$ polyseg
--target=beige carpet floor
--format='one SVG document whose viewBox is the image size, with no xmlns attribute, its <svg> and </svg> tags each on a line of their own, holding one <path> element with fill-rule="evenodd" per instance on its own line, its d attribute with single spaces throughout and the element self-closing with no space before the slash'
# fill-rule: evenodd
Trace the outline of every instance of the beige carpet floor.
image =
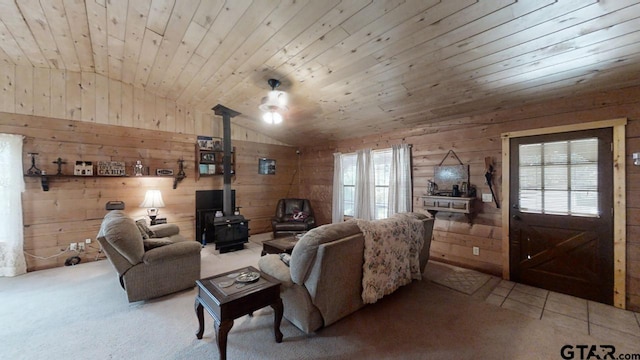
<svg viewBox="0 0 640 360">
<path fill-rule="evenodd" d="M 561 359 L 560 352 L 563 346 L 614 344 L 618 353 L 640 353 L 640 348 L 618 343 L 615 339 L 604 339 L 576 333 L 547 321 L 533 319 L 428 281 L 428 275 L 426 280 L 413 282 L 381 300 L 310 336 L 304 334 L 284 319 L 281 328 L 285 340 L 279 344 L 275 343 L 272 327 L 273 313 L 271 309 L 260 310 L 252 317 L 245 316 L 237 319 L 229 335 L 228 359 Z M 35 272 L 13 278 L 0 278 L 0 359 L 218 359 L 212 319 L 205 313 L 206 329 L 202 340 L 196 340 L 197 321 L 193 310 L 195 290 L 189 290 L 150 301 L 129 304 L 113 269 L 107 260 Z M 220 255 L 208 246 L 203 251 L 203 277 L 242 266 L 257 264 L 260 252 L 260 245 L 250 244 L 249 248 L 238 252 Z"/>
</svg>

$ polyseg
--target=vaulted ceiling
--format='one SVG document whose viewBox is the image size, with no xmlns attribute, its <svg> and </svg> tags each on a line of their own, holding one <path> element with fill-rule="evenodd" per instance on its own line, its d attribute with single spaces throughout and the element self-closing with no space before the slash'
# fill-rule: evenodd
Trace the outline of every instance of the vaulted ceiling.
<svg viewBox="0 0 640 360">
<path fill-rule="evenodd" d="M 0 62 L 81 72 L 93 72 L 136 86 L 203 112 L 220 103 L 243 114 L 233 121 L 289 144 L 309 144 L 419 126 L 453 118 L 461 118 L 488 111 L 592 91 L 640 84 L 640 2 L 623 0 L 488 0 L 484 1 L 464 0 L 254 0 L 0 0 Z M 280 79 L 280 89 L 289 93 L 290 109 L 283 124 L 271 127 L 262 123 L 258 104 L 270 89 L 266 81 L 270 78 Z"/>
</svg>

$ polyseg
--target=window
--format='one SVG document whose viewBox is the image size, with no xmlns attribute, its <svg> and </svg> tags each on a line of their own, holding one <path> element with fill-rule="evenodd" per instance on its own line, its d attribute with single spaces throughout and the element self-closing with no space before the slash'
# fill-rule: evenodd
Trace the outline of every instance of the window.
<svg viewBox="0 0 640 360">
<path fill-rule="evenodd" d="M 519 161 L 520 182 L 519 199 L 520 210 L 524 212 L 559 215 L 598 216 L 598 138 L 587 138 L 576 140 L 519 145 L 520 156 Z"/>
<path fill-rule="evenodd" d="M 393 214 L 412 211 L 411 150 L 411 144 L 398 144 L 389 149 L 376 150 L 366 149 L 359 150 L 355 153 L 348 154 L 334 153 L 333 193 L 332 198 L 332 221 L 335 223 L 344 221 L 345 215 L 366 220 L 387 218 Z"/>
<path fill-rule="evenodd" d="M 354 216 L 355 212 L 355 196 L 356 174 L 356 154 L 346 154 L 342 156 L 343 184 L 343 197 L 344 208 L 343 206 L 345 216 Z"/>
<path fill-rule="evenodd" d="M 376 150 L 372 152 L 375 192 L 375 211 L 373 215 L 373 219 L 380 219 L 389 217 L 389 196 L 390 176 L 392 156 L 392 149 L 385 149 L 383 150 Z M 343 192 L 344 196 L 343 201 L 344 216 L 355 216 L 355 199 L 357 174 L 356 167 L 357 156 L 354 152 L 353 154 L 342 154 L 342 160 L 343 182 Z"/>
<path fill-rule="evenodd" d="M 391 162 L 391 149 L 384 149 L 386 150 L 374 151 L 373 154 L 374 177 L 375 191 L 375 208 L 374 219 L 380 219 L 387 218 L 389 215 L 388 211 L 389 207 L 389 186 Z"/>
</svg>

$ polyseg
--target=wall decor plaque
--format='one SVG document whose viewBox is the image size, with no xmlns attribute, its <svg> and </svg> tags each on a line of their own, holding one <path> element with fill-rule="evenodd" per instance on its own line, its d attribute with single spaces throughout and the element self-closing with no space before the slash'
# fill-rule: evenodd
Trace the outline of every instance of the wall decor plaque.
<svg viewBox="0 0 640 360">
<path fill-rule="evenodd" d="M 98 161 L 97 166 L 97 175 L 102 176 L 126 176 L 126 169 L 125 162 L 119 161 Z"/>
<path fill-rule="evenodd" d="M 156 175 L 159 176 L 173 176 L 174 172 L 173 169 L 156 169 Z"/>
</svg>

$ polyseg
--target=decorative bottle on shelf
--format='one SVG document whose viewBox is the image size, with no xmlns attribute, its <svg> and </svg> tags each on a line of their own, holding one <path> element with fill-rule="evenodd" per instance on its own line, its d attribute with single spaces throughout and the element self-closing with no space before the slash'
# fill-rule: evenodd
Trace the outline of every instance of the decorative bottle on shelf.
<svg viewBox="0 0 640 360">
<path fill-rule="evenodd" d="M 142 176 L 143 174 L 143 166 L 140 160 L 137 160 L 135 165 L 134 166 L 134 172 L 135 176 Z"/>
</svg>

